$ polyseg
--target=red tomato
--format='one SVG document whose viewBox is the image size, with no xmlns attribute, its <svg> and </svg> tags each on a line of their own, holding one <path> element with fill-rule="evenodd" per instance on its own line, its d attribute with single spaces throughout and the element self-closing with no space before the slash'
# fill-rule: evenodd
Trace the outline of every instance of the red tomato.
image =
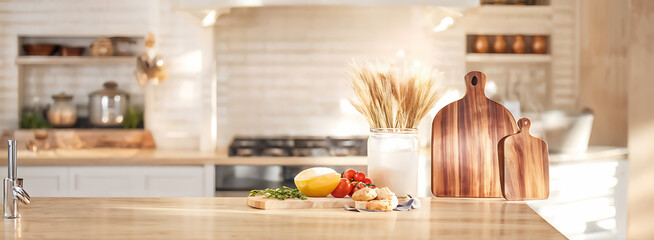
<svg viewBox="0 0 654 240">
<path fill-rule="evenodd" d="M 365 178 L 362 182 L 366 184 L 372 184 L 372 182 L 370 178 Z"/>
<path fill-rule="evenodd" d="M 356 173 L 357 172 L 353 169 L 349 169 L 345 171 L 342 176 L 344 178 L 352 180 L 354 177 Z"/>
<path fill-rule="evenodd" d="M 360 182 L 355 182 L 353 187 L 352 188 L 351 192 L 349 194 L 350 198 L 351 197 L 353 193 L 361 189 L 366 187 L 366 185 L 364 183 Z"/>
<path fill-rule="evenodd" d="M 353 186 L 353 184 L 348 180 L 350 179 L 342 178 L 341 179 L 338 186 L 332 191 L 331 195 L 336 198 L 342 198 L 349 194 Z"/>
<path fill-rule="evenodd" d="M 365 173 L 361 172 L 359 172 L 354 175 L 354 180 L 358 182 L 363 182 L 366 178 L 366 177 Z"/>
</svg>

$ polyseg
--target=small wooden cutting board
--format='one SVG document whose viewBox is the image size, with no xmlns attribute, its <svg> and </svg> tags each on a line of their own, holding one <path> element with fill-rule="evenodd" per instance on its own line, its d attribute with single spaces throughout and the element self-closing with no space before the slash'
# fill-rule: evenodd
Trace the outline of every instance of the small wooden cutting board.
<svg viewBox="0 0 654 240">
<path fill-rule="evenodd" d="M 484 92 L 486 77 L 482 72 L 473 71 L 465 75 L 466 93 L 463 98 L 447 105 L 438 112 L 433 121 L 432 130 L 432 193 L 439 197 L 476 197 L 481 198 L 502 197 L 497 150 L 497 145 L 500 139 L 517 131 L 516 123 L 511 113 L 502 105 L 487 98 Z"/>
<path fill-rule="evenodd" d="M 540 139 L 534 137 L 529 134 L 530 120 L 526 118 L 522 118 L 518 122 L 519 129 L 518 133 L 507 136 L 501 140 L 498 146 L 501 174 L 503 196 L 508 200 L 524 200 L 547 199 L 549 196 L 549 171 L 548 150 L 546 142 Z"/>
<path fill-rule="evenodd" d="M 307 200 L 293 199 L 280 200 L 276 199 L 266 198 L 259 196 L 256 196 L 247 198 L 248 206 L 260 209 L 268 210 L 271 209 L 298 209 L 321 208 L 342 208 L 346 205 L 353 206 L 354 202 L 351 198 L 339 198 L 329 197 L 315 198 L 309 197 Z"/>
</svg>

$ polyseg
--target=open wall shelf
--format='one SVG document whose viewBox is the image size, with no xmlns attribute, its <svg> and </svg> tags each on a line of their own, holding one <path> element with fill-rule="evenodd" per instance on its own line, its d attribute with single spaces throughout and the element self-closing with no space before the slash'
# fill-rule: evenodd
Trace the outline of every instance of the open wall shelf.
<svg viewBox="0 0 654 240">
<path fill-rule="evenodd" d="M 494 53 L 489 54 L 468 53 L 466 56 L 466 62 L 492 62 L 515 63 L 549 63 L 551 60 L 551 56 L 544 54 L 492 54 Z"/>
<path fill-rule="evenodd" d="M 16 64 L 21 65 L 96 65 L 119 64 L 136 64 L 136 56 L 115 56 L 103 57 L 81 56 L 20 56 L 16 58 Z"/>
</svg>

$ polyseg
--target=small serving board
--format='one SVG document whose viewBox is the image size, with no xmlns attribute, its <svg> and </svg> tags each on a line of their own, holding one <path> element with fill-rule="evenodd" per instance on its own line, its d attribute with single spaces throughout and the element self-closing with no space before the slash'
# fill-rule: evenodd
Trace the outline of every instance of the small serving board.
<svg viewBox="0 0 654 240">
<path fill-rule="evenodd" d="M 549 171 L 548 150 L 546 142 L 540 139 L 534 137 L 529 134 L 530 122 L 528 118 L 522 118 L 518 122 L 519 131 L 502 139 L 498 145 L 500 169 L 503 196 L 508 200 L 524 200 L 547 199 L 549 196 Z"/>
<path fill-rule="evenodd" d="M 248 206 L 260 209 L 268 210 L 271 209 L 291 209 L 330 208 L 342 208 L 346 205 L 354 206 L 354 201 L 348 197 L 344 198 L 324 197 L 310 197 L 306 200 L 294 199 L 290 199 L 282 200 L 267 198 L 259 196 L 255 196 L 253 197 L 248 197 L 247 200 Z"/>
</svg>

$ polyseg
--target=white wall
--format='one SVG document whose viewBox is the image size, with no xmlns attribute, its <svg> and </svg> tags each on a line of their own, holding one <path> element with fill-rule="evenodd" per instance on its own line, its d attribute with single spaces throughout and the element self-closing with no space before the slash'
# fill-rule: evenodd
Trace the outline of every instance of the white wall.
<svg viewBox="0 0 654 240">
<path fill-rule="evenodd" d="M 247 8 L 232 9 L 231 14 L 220 17 L 215 28 L 216 55 L 218 76 L 218 145 L 228 144 L 233 135 L 367 135 L 368 127 L 363 117 L 351 108 L 348 101 L 352 93 L 348 85 L 347 64 L 351 59 L 369 60 L 418 61 L 423 65 L 433 67 L 435 62 L 439 62 L 447 74 L 443 78 L 443 82 L 450 82 L 463 76 L 464 35 L 460 32 L 454 35 L 432 33 L 433 21 L 424 19 L 435 13 L 423 8 L 403 7 L 293 7 Z M 449 40 L 450 45 L 438 45 L 440 38 Z"/>
</svg>

